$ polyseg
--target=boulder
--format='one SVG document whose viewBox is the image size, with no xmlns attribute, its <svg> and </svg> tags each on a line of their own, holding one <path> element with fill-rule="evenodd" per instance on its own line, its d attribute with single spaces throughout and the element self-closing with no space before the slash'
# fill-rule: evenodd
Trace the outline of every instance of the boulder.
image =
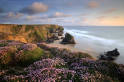
<svg viewBox="0 0 124 82">
<path fill-rule="evenodd" d="M 75 44 L 75 42 L 74 38 L 71 34 L 67 33 L 66 32 L 65 37 L 62 41 L 61 43 L 64 44 Z"/>
<path fill-rule="evenodd" d="M 108 56 L 102 55 L 100 55 L 99 60 L 104 60 L 111 61 L 115 60 L 115 57 Z"/>
<path fill-rule="evenodd" d="M 105 54 L 100 55 L 99 59 L 102 60 L 106 60 L 111 61 L 117 59 L 115 58 L 121 54 L 119 53 L 118 49 L 114 49 L 114 50 L 103 53 Z"/>
<path fill-rule="evenodd" d="M 105 55 L 108 56 L 119 56 L 120 54 L 117 48 L 111 51 L 106 52 Z"/>
</svg>

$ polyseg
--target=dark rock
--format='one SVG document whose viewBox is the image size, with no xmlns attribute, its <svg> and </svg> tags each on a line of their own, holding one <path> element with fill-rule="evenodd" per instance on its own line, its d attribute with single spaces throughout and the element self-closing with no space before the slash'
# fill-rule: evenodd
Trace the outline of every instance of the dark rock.
<svg viewBox="0 0 124 82">
<path fill-rule="evenodd" d="M 59 40 L 59 38 L 57 34 L 53 34 L 53 36 L 51 38 L 55 40 Z"/>
<path fill-rule="evenodd" d="M 64 39 L 64 37 L 61 37 L 61 39 Z"/>
<path fill-rule="evenodd" d="M 75 44 L 75 42 L 74 38 L 71 34 L 67 33 L 66 32 L 65 37 L 62 41 L 61 43 L 64 44 Z"/>
<path fill-rule="evenodd" d="M 102 55 L 100 55 L 99 58 L 101 60 L 106 60 L 106 56 Z"/>
<path fill-rule="evenodd" d="M 119 56 L 120 54 L 118 51 L 117 47 L 116 49 L 115 49 L 111 51 L 106 52 L 105 55 L 108 56 Z"/>
<path fill-rule="evenodd" d="M 112 61 L 116 59 L 118 55 L 119 57 L 120 53 L 119 54 L 118 49 L 114 49 L 114 50 L 103 53 L 105 54 L 100 55 L 99 59 L 101 60 L 105 60 Z"/>
<path fill-rule="evenodd" d="M 102 55 L 100 55 L 99 59 L 101 60 L 105 60 L 112 61 L 116 59 L 113 57 Z"/>
<path fill-rule="evenodd" d="M 108 60 L 110 61 L 111 59 L 111 61 L 115 60 L 115 57 L 108 56 L 107 59 Z"/>
<path fill-rule="evenodd" d="M 48 38 L 46 42 L 49 43 L 53 43 L 54 41 L 54 39 L 52 38 Z"/>
</svg>

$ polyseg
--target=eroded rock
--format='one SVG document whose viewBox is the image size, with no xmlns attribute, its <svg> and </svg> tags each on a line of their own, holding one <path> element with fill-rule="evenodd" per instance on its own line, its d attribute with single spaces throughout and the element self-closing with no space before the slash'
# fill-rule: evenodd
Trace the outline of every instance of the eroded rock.
<svg viewBox="0 0 124 82">
<path fill-rule="evenodd" d="M 73 36 L 71 34 L 67 33 L 66 32 L 65 37 L 62 41 L 61 43 L 64 44 L 75 44 L 76 43 Z"/>
<path fill-rule="evenodd" d="M 102 60 L 106 60 L 111 61 L 116 59 L 118 55 L 119 57 L 120 54 L 117 48 L 111 51 L 105 52 L 104 54 L 100 55 L 99 59 Z"/>
</svg>

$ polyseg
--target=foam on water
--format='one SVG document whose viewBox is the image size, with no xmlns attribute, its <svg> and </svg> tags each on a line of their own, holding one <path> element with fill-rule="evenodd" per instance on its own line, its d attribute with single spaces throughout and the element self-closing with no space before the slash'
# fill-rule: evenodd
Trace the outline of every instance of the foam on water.
<svg viewBox="0 0 124 82">
<path fill-rule="evenodd" d="M 65 29 L 65 32 L 67 32 L 71 34 L 76 37 L 81 37 L 90 39 L 94 41 L 99 41 L 103 43 L 104 45 L 106 42 L 107 45 L 111 45 L 117 42 L 115 40 L 111 40 L 99 37 L 87 34 L 90 32 L 86 31 L 74 30 L 69 30 Z"/>
<path fill-rule="evenodd" d="M 109 28 L 105 27 L 106 28 L 102 27 L 98 28 L 99 27 L 93 28 L 90 27 L 86 28 L 82 28 L 75 27 L 71 28 L 65 28 L 65 33 L 67 32 L 71 34 L 75 37 L 75 39 L 78 44 L 75 45 L 75 47 L 81 50 L 86 50 L 99 54 L 105 52 L 103 51 L 108 51 L 114 49 L 114 48 L 118 48 L 121 55 L 117 58 L 116 62 L 119 63 L 120 63 L 124 64 L 124 49 L 123 51 L 124 47 L 124 39 L 122 38 L 124 34 L 123 29 L 124 31 L 124 28 L 122 27 L 107 27 Z"/>
</svg>

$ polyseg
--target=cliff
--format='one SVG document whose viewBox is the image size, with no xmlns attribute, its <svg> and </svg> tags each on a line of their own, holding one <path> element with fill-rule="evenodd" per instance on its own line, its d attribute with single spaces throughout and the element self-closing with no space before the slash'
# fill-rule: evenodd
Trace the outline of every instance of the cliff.
<svg viewBox="0 0 124 82">
<path fill-rule="evenodd" d="M 47 25 L 49 24 L 45 25 L 24 25 L 8 24 L 0 24 L 0 40 L 11 40 L 20 41 L 26 43 L 30 42 L 31 43 L 46 41 L 49 39 L 53 38 L 54 39 L 53 37 L 56 36 L 62 35 L 63 33 L 63 27 L 56 25 Z"/>
</svg>

